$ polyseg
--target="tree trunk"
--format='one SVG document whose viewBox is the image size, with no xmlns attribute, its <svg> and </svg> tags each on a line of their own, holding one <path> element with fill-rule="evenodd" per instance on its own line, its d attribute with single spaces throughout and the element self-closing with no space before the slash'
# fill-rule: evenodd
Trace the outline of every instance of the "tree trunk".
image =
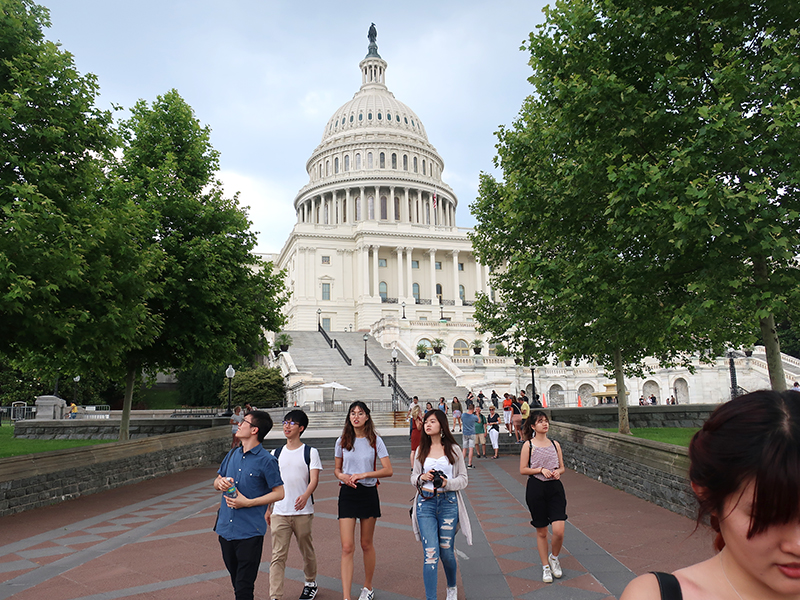
<svg viewBox="0 0 800 600">
<path fill-rule="evenodd" d="M 760 319 L 760 327 L 766 353 L 766 358 L 771 386 L 774 391 L 782 391 L 786 390 L 785 376 L 780 349 L 780 345 L 775 324 L 773 311 L 769 311 L 768 316 Z M 766 259 L 757 256 L 753 261 L 754 276 L 757 285 L 767 285 L 769 278 L 769 271 Z"/>
<path fill-rule="evenodd" d="M 766 357 L 771 387 L 775 391 L 785 391 L 787 388 L 785 375 L 783 366 L 779 340 L 775 325 L 774 315 L 771 312 L 767 317 L 760 319 L 760 326 L 763 340 L 766 352 Z"/>
<path fill-rule="evenodd" d="M 126 386 L 118 440 L 121 441 L 126 441 L 130 439 L 129 430 L 132 402 L 132 398 L 136 376 L 136 368 L 131 365 L 128 369 L 126 377 Z"/>
<path fill-rule="evenodd" d="M 627 398 L 627 394 L 625 386 L 621 352 L 619 348 L 614 348 L 614 366 L 618 403 L 619 425 L 619 433 L 624 434 L 631 434 L 629 424 Z"/>
</svg>

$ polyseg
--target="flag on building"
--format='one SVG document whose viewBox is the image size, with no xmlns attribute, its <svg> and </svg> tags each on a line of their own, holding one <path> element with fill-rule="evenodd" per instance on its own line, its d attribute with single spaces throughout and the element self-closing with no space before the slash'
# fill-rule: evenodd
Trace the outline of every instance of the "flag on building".
<svg viewBox="0 0 800 600">
<path fill-rule="evenodd" d="M 437 197 L 436 190 L 434 190 L 433 195 L 433 206 L 435 210 L 437 207 Z"/>
</svg>

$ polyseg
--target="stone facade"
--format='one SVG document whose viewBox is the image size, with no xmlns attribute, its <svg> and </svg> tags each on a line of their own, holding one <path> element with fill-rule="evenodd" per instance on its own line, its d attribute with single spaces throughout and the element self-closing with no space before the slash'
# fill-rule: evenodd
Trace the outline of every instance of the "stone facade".
<svg viewBox="0 0 800 600">
<path fill-rule="evenodd" d="M 47 439 L 70 440 L 84 439 L 105 440 L 117 440 L 119 437 L 120 419 L 103 420 L 19 421 L 15 423 L 14 437 L 24 439 Z M 130 423 L 129 430 L 130 439 L 137 439 L 173 433 L 193 431 L 228 424 L 229 418 L 155 418 L 139 419 L 133 418 Z"/>
</svg>

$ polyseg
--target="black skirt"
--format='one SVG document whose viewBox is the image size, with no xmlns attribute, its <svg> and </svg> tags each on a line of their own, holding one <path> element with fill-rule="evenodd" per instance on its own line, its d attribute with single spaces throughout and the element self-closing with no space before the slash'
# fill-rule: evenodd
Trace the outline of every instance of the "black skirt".
<svg viewBox="0 0 800 600">
<path fill-rule="evenodd" d="M 338 518 L 353 518 L 357 519 L 376 518 L 381 517 L 380 503 L 377 486 L 367 486 L 357 483 L 355 488 L 345 485 L 341 485 L 339 489 L 338 508 Z"/>
</svg>

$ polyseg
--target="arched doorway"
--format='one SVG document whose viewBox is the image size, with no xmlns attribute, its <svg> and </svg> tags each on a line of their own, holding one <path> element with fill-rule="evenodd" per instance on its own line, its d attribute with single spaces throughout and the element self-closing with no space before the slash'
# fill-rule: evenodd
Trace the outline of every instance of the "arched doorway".
<svg viewBox="0 0 800 600">
<path fill-rule="evenodd" d="M 547 398 L 547 403 L 548 407 L 564 407 L 564 392 L 562 386 L 559 384 L 554 384 L 550 386 Z"/>
<path fill-rule="evenodd" d="M 674 383 L 675 395 L 676 399 L 679 404 L 689 404 L 689 397 L 688 384 L 686 380 L 682 378 L 677 378 Z"/>
<path fill-rule="evenodd" d="M 581 404 L 584 406 L 590 406 L 594 405 L 595 401 L 594 397 L 592 395 L 595 390 L 593 386 L 588 383 L 584 383 L 579 386 L 578 391 L 578 395 L 581 400 Z"/>
<path fill-rule="evenodd" d="M 651 396 L 655 396 L 657 403 L 661 405 L 660 387 L 656 381 L 649 380 L 644 383 L 643 389 L 643 394 L 648 402 Z"/>
</svg>

